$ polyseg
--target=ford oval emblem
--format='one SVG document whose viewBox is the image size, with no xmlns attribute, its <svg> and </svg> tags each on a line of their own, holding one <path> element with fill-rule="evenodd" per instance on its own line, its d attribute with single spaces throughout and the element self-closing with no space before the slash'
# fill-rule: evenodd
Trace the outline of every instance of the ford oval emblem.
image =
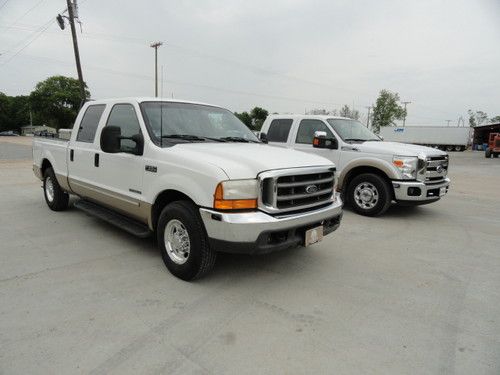
<svg viewBox="0 0 500 375">
<path fill-rule="evenodd" d="M 318 191 L 318 186 L 316 185 L 308 185 L 305 189 L 306 193 L 310 194 L 314 193 Z"/>
</svg>

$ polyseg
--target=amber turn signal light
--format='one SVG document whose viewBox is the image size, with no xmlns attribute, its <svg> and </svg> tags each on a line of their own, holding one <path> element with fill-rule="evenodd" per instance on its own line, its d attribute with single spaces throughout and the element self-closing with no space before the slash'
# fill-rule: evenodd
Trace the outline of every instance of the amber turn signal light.
<svg viewBox="0 0 500 375">
<path fill-rule="evenodd" d="M 223 184 L 219 183 L 216 188 L 214 196 L 214 208 L 222 210 L 232 210 L 253 209 L 257 209 L 257 199 L 224 199 L 223 188 Z"/>
</svg>

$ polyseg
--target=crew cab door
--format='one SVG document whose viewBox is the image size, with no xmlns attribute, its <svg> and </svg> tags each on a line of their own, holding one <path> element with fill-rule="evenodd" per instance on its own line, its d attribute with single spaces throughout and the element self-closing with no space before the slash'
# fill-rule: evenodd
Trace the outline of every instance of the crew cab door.
<svg viewBox="0 0 500 375">
<path fill-rule="evenodd" d="M 143 221 L 147 220 L 147 212 L 142 195 L 142 187 L 145 164 L 143 156 L 137 155 L 133 153 L 136 148 L 136 143 L 129 139 L 121 139 L 121 145 L 120 152 L 116 153 L 106 153 L 99 149 L 99 155 L 97 161 L 99 172 L 99 182 L 102 187 L 103 199 L 102 203 L 113 208 L 118 211 Z M 137 134 L 143 134 L 134 105 L 129 103 L 120 103 L 112 106 L 106 121 L 105 126 L 118 126 L 121 130 L 121 136 L 126 137 L 130 137 Z"/>
<path fill-rule="evenodd" d="M 293 148 L 297 150 L 315 154 L 326 158 L 333 162 L 338 167 L 340 159 L 341 151 L 337 149 L 314 148 L 312 145 L 315 131 L 321 131 L 326 132 L 328 138 L 335 138 L 339 141 L 330 128 L 326 123 L 319 119 L 300 119 L 295 125 L 292 134 L 292 141 Z"/>
<path fill-rule="evenodd" d="M 97 105 L 89 105 L 86 109 L 82 116 L 77 118 L 75 124 L 69 144 L 68 151 L 67 160 L 69 183 L 71 190 L 80 196 L 91 199 L 92 193 L 91 187 L 96 183 L 96 169 L 94 166 L 94 156 L 98 151 L 98 140 L 96 143 L 96 132 L 106 106 L 102 104 Z"/>
</svg>

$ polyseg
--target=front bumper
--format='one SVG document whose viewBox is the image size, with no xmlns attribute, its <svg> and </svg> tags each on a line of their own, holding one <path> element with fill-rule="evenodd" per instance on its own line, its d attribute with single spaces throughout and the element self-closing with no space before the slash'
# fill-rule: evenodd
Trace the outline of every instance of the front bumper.
<svg viewBox="0 0 500 375">
<path fill-rule="evenodd" d="M 439 200 L 443 195 L 447 193 L 450 183 L 450 178 L 446 178 L 438 183 L 425 183 L 418 181 L 392 181 L 396 201 L 399 202 L 430 203 Z"/>
<path fill-rule="evenodd" d="M 210 209 L 200 208 L 200 213 L 208 235 L 210 244 L 215 250 L 225 252 L 251 254 L 262 254 L 303 245 L 305 231 L 322 224 L 326 235 L 334 231 L 339 227 L 342 216 L 342 202 L 339 195 L 333 204 L 310 211 L 280 216 L 272 216 L 261 211 L 234 213 L 219 212 Z"/>
</svg>

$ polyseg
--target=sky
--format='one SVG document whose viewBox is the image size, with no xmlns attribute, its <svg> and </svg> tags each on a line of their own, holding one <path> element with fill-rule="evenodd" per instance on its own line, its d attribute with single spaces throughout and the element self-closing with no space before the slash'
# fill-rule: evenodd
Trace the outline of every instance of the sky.
<svg viewBox="0 0 500 375">
<path fill-rule="evenodd" d="M 316 0 L 254 0 L 250 1 L 230 0 L 78 0 L 80 22 L 78 36 L 84 77 L 94 99 L 117 97 L 154 95 L 154 51 L 150 46 L 151 42 L 162 41 L 163 45 L 158 49 L 159 89 L 162 96 L 216 104 L 238 112 L 261 106 L 274 113 L 299 113 L 317 108 L 338 109 L 344 104 L 355 107 L 366 120 L 367 106 L 372 105 L 383 88 L 399 93 L 401 100 L 410 101 L 406 125 L 432 125 L 437 126 L 456 125 L 460 115 L 467 121 L 467 109 L 486 111 L 490 117 L 500 114 L 500 0 Z M 28 95 L 38 82 L 52 75 L 77 76 L 69 26 L 63 31 L 56 25 L 55 16 L 66 9 L 66 0 L 0 0 L 0 91 L 8 95 Z"/>
</svg>

